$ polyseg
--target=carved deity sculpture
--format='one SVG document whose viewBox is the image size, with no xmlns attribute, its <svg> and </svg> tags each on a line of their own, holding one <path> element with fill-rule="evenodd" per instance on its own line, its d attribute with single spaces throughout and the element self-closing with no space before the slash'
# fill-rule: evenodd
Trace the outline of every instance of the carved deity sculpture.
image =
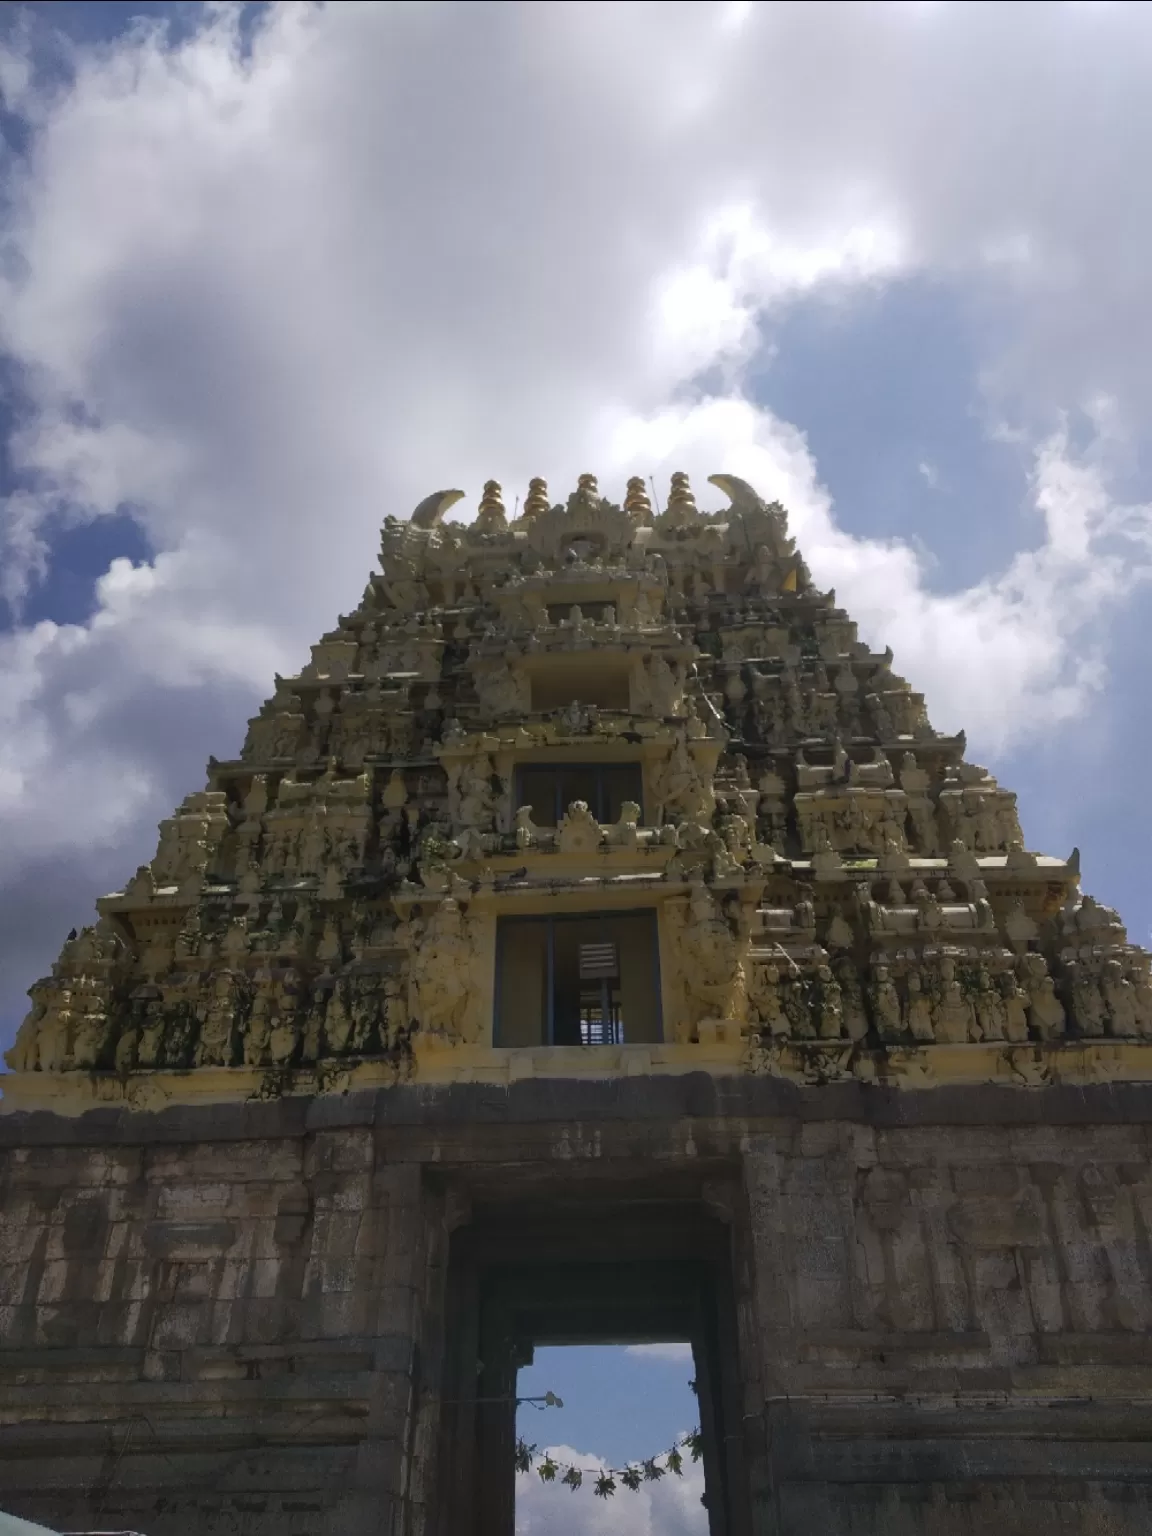
<svg viewBox="0 0 1152 1536">
<path fill-rule="evenodd" d="M 974 1009 L 957 979 L 955 961 L 946 955 L 939 963 L 938 980 L 933 1018 L 934 1035 L 937 1041 L 943 1044 L 966 1044 L 973 1036 L 975 1025 Z"/>
<path fill-rule="evenodd" d="M 501 716 L 527 712 L 530 703 L 527 683 L 521 675 L 513 671 L 507 662 L 500 662 L 485 672 L 478 674 L 476 684 L 482 709 L 491 715 Z"/>
<path fill-rule="evenodd" d="M 458 820 L 461 826 L 473 828 L 481 832 L 489 832 L 494 828 L 497 811 L 497 797 L 492 785 L 493 771 L 491 759 L 483 755 L 466 761 L 460 772 L 459 783 Z"/>
<path fill-rule="evenodd" d="M 661 821 L 675 819 L 697 822 L 710 821 L 715 805 L 715 796 L 711 784 L 705 782 L 694 757 L 689 751 L 684 741 L 679 740 L 666 764 L 655 775 L 654 789 L 657 808 L 657 819 Z"/>
<path fill-rule="evenodd" d="M 1028 995 L 1031 1026 L 1040 1040 L 1056 1039 L 1065 1033 L 1066 1023 L 1065 1010 L 1056 993 L 1053 978 L 1049 974 L 1043 955 L 1028 954 L 1019 961 L 1022 983 Z"/>
<path fill-rule="evenodd" d="M 977 1037 L 989 1041 L 1007 1040 L 1008 1018 L 1007 1009 L 1001 992 L 986 969 L 982 968 L 978 972 L 976 993 L 973 1001 L 975 1013 Z"/>
<path fill-rule="evenodd" d="M 744 1024 L 748 1006 L 745 967 L 746 939 L 734 932 L 730 923 L 720 912 L 713 898 L 703 885 L 697 884 L 693 889 L 678 935 L 678 968 L 689 1024 L 692 1028 L 705 1019 L 734 1020 Z"/>
<path fill-rule="evenodd" d="M 840 987 L 828 965 L 820 965 L 816 971 L 815 997 L 817 1012 L 817 1034 L 820 1039 L 836 1039 L 841 1037 L 843 1022 L 842 995 Z"/>
<path fill-rule="evenodd" d="M 1137 1038 L 1140 1033 L 1140 1026 L 1136 990 L 1125 976 L 1123 965 L 1113 958 L 1105 963 L 1101 983 L 1102 998 L 1107 1011 L 1109 1031 L 1113 1036 L 1121 1038 Z"/>
<path fill-rule="evenodd" d="M 931 1000 L 925 992 L 921 974 L 914 970 L 909 973 L 907 980 L 907 1018 L 908 1028 L 914 1040 L 920 1043 L 929 1043 L 935 1040 L 934 1023 L 934 1012 Z"/>
<path fill-rule="evenodd" d="M 233 1057 L 235 1027 L 239 1006 L 238 978 L 233 970 L 225 968 L 215 972 L 210 982 L 209 995 L 201 1015 L 201 1025 L 195 1058 L 196 1065 L 230 1065 Z"/>
<path fill-rule="evenodd" d="M 750 1001 L 763 1032 L 771 1039 L 778 1039 L 788 1036 L 789 1022 L 784 1010 L 781 996 L 779 968 L 773 963 L 752 966 L 750 982 Z"/>
<path fill-rule="evenodd" d="M 881 1041 L 895 1041 L 902 1037 L 904 1029 L 899 992 L 891 979 L 889 967 L 878 963 L 873 969 L 873 978 L 870 995 L 873 1016 Z"/>
<path fill-rule="evenodd" d="M 411 1014 L 421 1031 L 454 1042 L 468 1042 L 475 1034 L 471 1013 L 476 994 L 478 957 L 459 904 L 448 898 L 432 913 L 420 941 L 413 948 L 411 967 Z"/>
</svg>

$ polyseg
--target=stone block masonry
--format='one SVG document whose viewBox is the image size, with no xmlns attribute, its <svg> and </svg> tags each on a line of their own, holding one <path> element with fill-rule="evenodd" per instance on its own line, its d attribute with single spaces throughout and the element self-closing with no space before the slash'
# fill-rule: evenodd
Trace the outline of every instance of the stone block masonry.
<svg viewBox="0 0 1152 1536">
<path fill-rule="evenodd" d="M 334 1099 L 65 1118 L 42 1113 L 1 1118 L 0 1507 L 60 1528 L 132 1528 L 151 1536 L 325 1536 L 353 1532 L 440 1536 L 452 1470 L 439 1437 L 453 1323 L 448 1281 L 454 1235 L 547 1202 L 560 1211 L 642 1210 L 665 1198 L 723 1214 L 739 1342 L 726 1366 L 740 1381 L 743 1481 L 728 1517 L 731 1536 L 806 1533 L 1146 1532 L 1152 1528 L 1152 1087 L 1122 1085 L 1078 1090 L 807 1088 L 772 1079 L 699 1075 L 604 1084 L 531 1080 L 511 1087 L 395 1088 Z"/>
</svg>

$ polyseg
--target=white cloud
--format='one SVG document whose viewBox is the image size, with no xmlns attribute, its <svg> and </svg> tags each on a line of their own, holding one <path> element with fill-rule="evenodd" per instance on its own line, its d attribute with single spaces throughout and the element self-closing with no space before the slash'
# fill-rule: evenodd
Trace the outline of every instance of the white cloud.
<svg viewBox="0 0 1152 1536">
<path fill-rule="evenodd" d="M 553 1458 L 563 1466 L 575 1464 L 585 1472 L 585 1482 L 579 1490 L 541 1482 L 535 1471 L 517 1477 L 516 1510 L 516 1536 L 620 1536 L 706 1536 L 708 1527 L 706 1511 L 700 1501 L 704 1489 L 703 1466 L 685 1457 L 682 1476 L 667 1475 L 655 1483 L 643 1483 L 635 1492 L 621 1487 L 609 1498 L 598 1498 L 592 1493 L 592 1474 L 605 1469 L 606 1463 L 600 1458 L 567 1446 L 549 1447 Z"/>
<path fill-rule="evenodd" d="M 691 1365 L 693 1361 L 692 1347 L 689 1343 L 677 1342 L 658 1343 L 626 1346 L 626 1353 L 630 1356 L 666 1363 L 681 1363 Z"/>
<path fill-rule="evenodd" d="M 1084 15 L 1059 7 L 849 6 L 831 28 L 818 6 L 272 6 L 245 48 L 235 7 L 205 7 L 195 35 L 175 49 L 145 26 L 115 46 L 76 55 L 74 83 L 45 93 L 27 67 L 18 32 L 0 52 L 0 83 L 33 122 L 29 163 L 12 169 L 0 279 L 0 341 L 20 366 L 33 410 L 12 448 L 33 479 L 5 511 L 3 588 L 15 596 L 43 560 L 45 518 L 95 516 L 131 502 L 160 555 L 153 567 L 110 570 L 92 623 L 0 636 L 0 931 L 15 992 L 41 968 L 73 915 L 31 917 L 30 888 L 76 902 L 121 879 L 148 850 L 156 820 L 199 779 L 204 757 L 233 750 L 245 715 L 361 591 L 383 514 L 406 511 L 432 486 L 501 478 L 512 493 L 542 472 L 560 494 L 589 466 L 617 493 L 627 473 L 733 470 L 788 502 L 811 567 L 927 694 L 936 722 L 998 749 L 1072 715 L 1104 678 L 1105 616 L 1147 576 L 1149 509 L 1118 504 L 1111 481 L 1122 443 L 1150 404 L 1143 340 L 1152 325 L 1152 186 L 1144 174 L 1152 117 L 1144 76 L 1152 14 L 1142 6 Z M 911 546 L 850 538 L 839 528 L 802 434 L 742 398 L 742 369 L 792 299 L 816 292 L 848 296 L 912 271 L 943 274 L 1012 303 L 984 369 L 1004 413 L 1032 435 L 1035 546 L 966 591 L 940 593 Z M 1092 447 L 1075 452 L 1052 412 L 1104 401 Z M 720 381 L 705 398 L 692 385 L 702 372 Z"/>
</svg>

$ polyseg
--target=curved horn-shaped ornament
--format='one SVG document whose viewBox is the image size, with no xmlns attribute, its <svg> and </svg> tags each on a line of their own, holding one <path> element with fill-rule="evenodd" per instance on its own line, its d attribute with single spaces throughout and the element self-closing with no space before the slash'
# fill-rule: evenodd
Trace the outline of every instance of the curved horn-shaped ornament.
<svg viewBox="0 0 1152 1536">
<path fill-rule="evenodd" d="M 427 530 L 435 528 L 440 522 L 447 510 L 465 496 L 463 491 L 453 489 L 438 491 L 422 500 L 412 512 L 410 520 L 412 526 Z"/>
</svg>

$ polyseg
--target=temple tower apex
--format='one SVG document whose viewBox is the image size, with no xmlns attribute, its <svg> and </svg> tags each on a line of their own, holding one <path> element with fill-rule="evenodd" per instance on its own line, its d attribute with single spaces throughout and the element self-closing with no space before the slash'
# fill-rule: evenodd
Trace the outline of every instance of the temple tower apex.
<svg viewBox="0 0 1152 1536">
<path fill-rule="evenodd" d="M 515 1373 L 539 1339 L 690 1339 L 695 1353 L 710 1536 L 970 1536 L 978 1530 L 1124 1533 L 1152 1530 L 1152 1162 L 1152 974 L 1116 913 L 1080 892 L 1079 861 L 1028 848 L 1012 793 L 930 723 L 923 699 L 813 581 L 779 505 L 723 472 L 699 488 L 675 472 L 664 502 L 636 475 L 617 504 L 588 472 L 559 503 L 536 477 L 521 500 L 489 479 L 466 522 L 448 517 L 465 493 L 442 489 L 383 525 L 379 570 L 294 677 L 278 677 L 235 759 L 209 759 L 206 782 L 160 824 L 156 856 L 97 902 L 97 921 L 66 940 L 8 1054 L 0 1132 L 4 1238 L 0 1506 L 70 1526 L 131 1526 L 150 1536 L 513 1536 Z"/>
</svg>

